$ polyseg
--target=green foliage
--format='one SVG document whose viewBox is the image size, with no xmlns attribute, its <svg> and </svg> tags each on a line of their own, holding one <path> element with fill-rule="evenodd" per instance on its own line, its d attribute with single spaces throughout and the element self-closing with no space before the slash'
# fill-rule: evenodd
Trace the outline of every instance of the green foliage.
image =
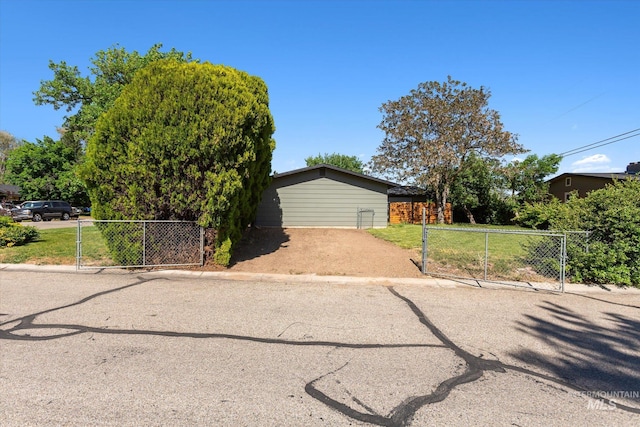
<svg viewBox="0 0 640 427">
<path fill-rule="evenodd" d="M 561 202 L 556 198 L 551 198 L 547 202 L 527 203 L 520 209 L 516 222 L 524 227 L 542 230 L 548 230 L 553 224 L 557 224 L 561 218 L 569 218 L 569 205 Z M 577 229 L 575 226 L 567 229 Z"/>
<path fill-rule="evenodd" d="M 589 238 L 587 243 L 567 239 L 568 264 L 566 268 L 575 281 L 599 284 L 610 284 L 640 286 L 640 179 L 628 179 L 624 181 L 618 181 L 602 189 L 590 192 L 585 198 L 571 198 L 565 205 L 556 200 L 541 204 L 528 205 L 520 219 L 522 224 L 537 226 L 548 225 L 550 229 L 561 230 L 582 230 L 589 231 Z"/>
<path fill-rule="evenodd" d="M 544 182 L 546 177 L 556 173 L 559 167 L 562 157 L 555 154 L 546 155 L 540 158 L 537 155 L 533 154 L 528 156 L 522 161 L 514 160 L 502 168 L 501 174 L 504 188 L 511 192 L 511 196 L 517 200 L 519 204 L 540 202 L 545 200 L 548 195 L 548 183 Z"/>
<path fill-rule="evenodd" d="M 54 73 L 53 79 L 41 82 L 40 89 L 34 93 L 34 102 L 38 105 L 51 104 L 55 110 L 63 108 L 68 112 L 75 112 L 65 118 L 62 127 L 58 130 L 61 135 L 60 141 L 55 142 L 49 137 L 17 150 L 12 146 L 11 154 L 7 160 L 7 181 L 21 187 L 21 198 L 26 199 L 63 199 L 77 205 L 89 205 L 89 200 L 84 183 L 77 176 L 76 169 L 83 161 L 84 144 L 94 131 L 98 117 L 111 107 L 125 86 L 131 82 L 136 72 L 151 62 L 164 58 L 168 58 L 185 62 L 191 61 L 191 55 L 174 50 L 167 52 L 160 52 L 162 45 L 157 43 L 144 56 L 135 51 L 130 53 L 119 47 L 115 46 L 105 51 L 100 51 L 91 59 L 90 76 L 82 76 L 77 66 L 70 66 L 64 61 L 57 63 L 50 61 L 49 67 Z M 2 178 L 3 154 L 0 154 L 0 181 Z M 4 154 L 5 139 L 2 133 L 2 150 Z"/>
<path fill-rule="evenodd" d="M 610 284 L 640 286 L 640 267 L 632 265 L 632 259 L 630 259 L 628 251 L 618 247 L 611 247 L 607 244 L 602 242 L 596 242 L 589 244 L 589 252 L 579 251 L 573 251 L 572 260 L 569 267 L 575 281 L 580 282 L 603 284 Z"/>
<path fill-rule="evenodd" d="M 362 174 L 364 170 L 364 166 L 361 160 L 359 160 L 357 156 L 351 156 L 335 153 L 329 154 L 325 153 L 324 155 L 319 154 L 314 157 L 311 156 L 304 159 L 308 167 L 322 164 L 326 164 L 338 167 L 358 173 Z"/>
<path fill-rule="evenodd" d="M 73 204 L 84 206 L 88 204 L 88 198 L 84 184 L 77 175 L 76 153 L 73 148 L 61 141 L 55 141 L 49 137 L 44 137 L 42 141 L 38 140 L 34 143 L 26 142 L 11 151 L 6 163 L 7 171 L 7 180 L 12 184 L 19 186 L 21 198 L 25 200 L 52 199 L 66 200 Z"/>
<path fill-rule="evenodd" d="M 232 248 L 232 243 L 231 239 L 227 237 L 224 241 L 221 242 L 214 255 L 214 263 L 225 266 L 229 265 L 231 260 Z"/>
<path fill-rule="evenodd" d="M 192 60 L 191 55 L 172 49 L 168 52 L 159 52 L 163 44 L 155 44 L 145 55 L 141 55 L 136 51 L 128 52 L 123 48 L 116 45 L 104 51 L 98 51 L 90 61 L 92 65 L 89 76 L 82 76 L 78 67 L 69 65 L 64 60 L 59 63 L 49 62 L 49 67 L 53 72 L 54 76 L 52 80 L 42 81 L 39 90 L 34 93 L 34 102 L 38 105 L 51 104 L 55 110 L 65 108 L 67 112 L 76 111 L 71 115 L 66 117 L 63 125 L 69 144 L 74 146 L 78 152 L 93 132 L 98 118 L 111 107 L 122 91 L 125 86 L 131 82 L 136 72 L 152 62 L 162 59 L 171 59 L 182 62 L 188 62 Z"/>
<path fill-rule="evenodd" d="M 222 252 L 230 254 L 234 244 L 239 241 L 245 228 L 255 217 L 262 193 L 269 183 L 272 153 L 275 144 L 272 138 L 274 125 L 268 106 L 267 87 L 261 79 L 229 67 L 167 60 L 159 60 L 139 71 L 114 104 L 98 121 L 94 135 L 89 141 L 82 175 L 86 181 L 92 203 L 92 215 L 97 219 L 159 219 L 194 220 L 204 227 L 217 229 L 215 259 L 226 259 Z"/>
<path fill-rule="evenodd" d="M 503 166 L 496 158 L 482 158 L 472 152 L 464 161 L 453 181 L 450 197 L 454 208 L 454 217 L 464 213 L 470 223 L 512 224 L 515 217 L 519 216 L 524 205 L 547 199 L 548 185 L 544 179 L 557 171 L 561 157 L 553 154 L 540 158 L 536 155 L 529 155 L 522 161 L 515 160 Z"/>
<path fill-rule="evenodd" d="M 115 265 L 132 266 L 138 266 L 143 265 L 143 238 L 144 232 L 142 226 L 135 223 L 125 222 L 96 222 L 95 224 L 107 245 L 109 254 Z"/>
<path fill-rule="evenodd" d="M 523 151 L 522 146 L 517 143 L 517 136 L 504 130 L 498 112 L 488 108 L 489 90 L 483 88 L 475 89 L 450 77 L 443 83 L 433 81 L 422 83 L 408 95 L 402 97 L 398 100 L 385 102 L 380 109 L 384 117 L 378 127 L 386 134 L 371 163 L 372 171 L 389 177 L 397 182 L 411 182 L 422 188 L 430 188 L 435 191 L 438 208 L 438 223 L 444 223 L 444 209 L 455 177 L 463 171 L 466 159 L 472 152 L 483 158 L 499 158 L 507 154 L 516 154 Z"/>
<path fill-rule="evenodd" d="M 471 153 L 465 160 L 454 180 L 451 186 L 451 198 L 454 211 L 454 215 L 460 210 L 472 225 L 477 221 L 481 223 L 487 223 L 491 222 L 492 210 L 498 196 L 495 193 L 495 171 L 500 163 L 494 159 L 484 159 L 480 157 L 475 153 Z"/>
<path fill-rule="evenodd" d="M 515 222 L 515 218 L 520 207 L 515 199 L 499 195 L 492 200 L 492 204 L 490 208 L 490 214 L 492 215 L 487 218 L 488 223 L 496 225 L 513 225 Z"/>
<path fill-rule="evenodd" d="M 35 227 L 29 226 L 23 226 L 20 224 L 15 223 L 8 217 L 0 216 L 0 248 L 23 245 L 32 241 L 39 237 L 39 232 Z"/>
<path fill-rule="evenodd" d="M 0 184 L 9 183 L 6 179 L 6 163 L 7 159 L 12 151 L 21 145 L 22 142 L 17 139 L 12 135 L 8 132 L 0 130 Z"/>
</svg>

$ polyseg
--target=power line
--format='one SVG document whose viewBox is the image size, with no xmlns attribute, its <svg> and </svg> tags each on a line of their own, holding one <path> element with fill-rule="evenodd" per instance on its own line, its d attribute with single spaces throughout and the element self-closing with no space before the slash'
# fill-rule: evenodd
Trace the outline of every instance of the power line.
<svg viewBox="0 0 640 427">
<path fill-rule="evenodd" d="M 601 144 L 594 147 L 582 149 L 582 150 L 572 152 L 571 154 L 565 155 L 562 157 L 567 157 L 571 155 L 577 154 L 582 152 L 587 151 L 604 146 L 627 139 L 635 137 L 640 136 L 640 133 L 636 133 L 638 134 L 628 136 L 623 138 L 619 138 L 619 139 Z"/>
<path fill-rule="evenodd" d="M 617 142 L 638 136 L 640 136 L 640 128 L 639 128 L 617 135 L 608 138 L 570 150 L 560 154 L 560 156 L 565 157 L 569 156 L 593 149 L 597 148 Z M 636 134 L 630 135 L 632 133 Z"/>
</svg>

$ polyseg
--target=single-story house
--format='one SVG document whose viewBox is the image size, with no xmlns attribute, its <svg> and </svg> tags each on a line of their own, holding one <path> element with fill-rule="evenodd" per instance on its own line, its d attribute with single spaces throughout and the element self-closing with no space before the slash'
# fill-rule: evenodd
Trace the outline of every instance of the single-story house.
<svg viewBox="0 0 640 427">
<path fill-rule="evenodd" d="M 267 227 L 321 227 L 344 228 L 381 228 L 387 226 L 388 216 L 388 190 L 399 185 L 392 182 L 354 172 L 331 165 L 323 164 L 282 173 L 274 174 L 270 186 L 264 191 L 261 203 L 259 205 L 255 225 Z"/>
<path fill-rule="evenodd" d="M 564 173 L 547 181 L 549 184 L 549 194 L 564 202 L 567 201 L 573 192 L 577 192 L 577 196 L 581 198 L 586 196 L 588 192 L 604 188 L 607 184 L 612 184 L 614 180 L 623 180 L 635 176 L 640 176 L 640 162 L 628 164 L 626 172 L 612 173 Z"/>
</svg>

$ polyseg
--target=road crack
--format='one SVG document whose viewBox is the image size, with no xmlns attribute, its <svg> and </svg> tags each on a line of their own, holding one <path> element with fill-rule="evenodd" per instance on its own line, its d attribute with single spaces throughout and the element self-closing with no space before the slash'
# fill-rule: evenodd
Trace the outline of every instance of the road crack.
<svg viewBox="0 0 640 427">
<path fill-rule="evenodd" d="M 413 301 L 402 295 L 391 286 L 387 288 L 392 295 L 401 300 L 407 305 L 417 318 L 444 346 L 466 362 L 466 369 L 462 374 L 449 378 L 441 382 L 432 393 L 407 398 L 397 406 L 386 416 L 358 411 L 328 396 L 316 388 L 317 383 L 331 373 L 326 374 L 308 383 L 304 389 L 307 393 L 331 408 L 353 419 L 381 426 L 398 427 L 410 425 L 417 411 L 426 405 L 444 401 L 453 389 L 462 384 L 474 382 L 482 377 L 485 371 L 491 371 L 502 373 L 509 371 L 514 371 L 544 380 L 578 392 L 585 392 L 586 390 L 565 381 L 521 367 L 503 363 L 498 360 L 487 360 L 469 353 L 456 344 L 439 329 L 419 308 Z M 627 412 L 640 413 L 640 409 L 632 407 L 605 399 L 605 403 L 615 403 L 616 407 Z"/>
</svg>

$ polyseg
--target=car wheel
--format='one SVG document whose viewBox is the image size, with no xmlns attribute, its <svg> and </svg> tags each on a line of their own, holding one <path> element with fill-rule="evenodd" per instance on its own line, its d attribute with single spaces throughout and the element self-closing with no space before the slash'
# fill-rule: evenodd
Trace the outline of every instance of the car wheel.
<svg viewBox="0 0 640 427">
<path fill-rule="evenodd" d="M 41 214 L 37 213 L 33 214 L 32 220 L 35 222 L 39 222 L 42 221 L 42 217 Z"/>
<path fill-rule="evenodd" d="M 64 212 L 61 219 L 65 221 L 68 220 L 69 220 L 70 216 L 69 213 L 65 212 Z"/>
</svg>

